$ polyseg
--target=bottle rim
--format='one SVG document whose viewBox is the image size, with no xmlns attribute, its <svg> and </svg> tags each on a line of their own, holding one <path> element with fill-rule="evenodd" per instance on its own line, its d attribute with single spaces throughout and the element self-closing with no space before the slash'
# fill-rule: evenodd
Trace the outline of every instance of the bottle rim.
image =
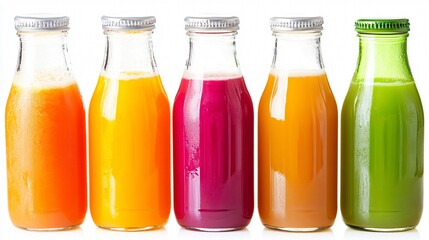
<svg viewBox="0 0 429 240">
<path fill-rule="evenodd" d="M 274 17 L 270 19 L 270 25 L 271 29 L 274 33 L 301 32 L 321 32 L 323 29 L 324 19 L 320 15 L 315 17 Z"/>
<path fill-rule="evenodd" d="M 355 23 L 355 30 L 360 34 L 368 34 L 381 35 L 398 34 L 402 34 L 410 32 L 410 24 L 408 19 L 404 18 L 399 18 L 397 19 L 358 19 Z"/>
<path fill-rule="evenodd" d="M 156 18 L 153 16 L 126 17 L 116 16 L 107 16 L 105 15 L 101 17 L 101 21 L 103 30 L 109 31 L 132 30 L 151 30 L 155 29 Z"/>
<path fill-rule="evenodd" d="M 233 16 L 223 17 L 218 16 L 202 17 L 195 17 L 189 16 L 185 18 L 185 30 L 191 33 L 218 33 L 235 32 L 239 30 L 239 25 L 240 21 L 238 17 Z"/>
<path fill-rule="evenodd" d="M 47 13 L 41 14 L 31 14 L 19 15 L 15 16 L 14 20 L 15 28 L 18 32 L 33 32 L 54 31 L 69 31 L 69 24 L 70 20 L 69 17 L 62 15 Z"/>
</svg>

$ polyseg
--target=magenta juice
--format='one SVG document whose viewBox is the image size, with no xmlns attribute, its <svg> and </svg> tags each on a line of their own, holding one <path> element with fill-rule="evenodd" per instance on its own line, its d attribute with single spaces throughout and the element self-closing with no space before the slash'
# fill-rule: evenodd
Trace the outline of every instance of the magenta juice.
<svg viewBox="0 0 429 240">
<path fill-rule="evenodd" d="M 253 108 L 251 99 L 242 77 L 235 78 L 227 79 L 198 80 L 183 79 L 176 97 L 173 110 L 174 170 L 174 208 L 177 220 L 184 227 L 203 230 L 232 230 L 242 228 L 248 225 L 252 216 L 254 207 L 253 194 Z"/>
</svg>

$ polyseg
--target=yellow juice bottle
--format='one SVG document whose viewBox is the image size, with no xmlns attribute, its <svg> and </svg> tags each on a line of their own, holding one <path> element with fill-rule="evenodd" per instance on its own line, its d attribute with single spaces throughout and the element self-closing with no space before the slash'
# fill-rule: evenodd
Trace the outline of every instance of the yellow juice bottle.
<svg viewBox="0 0 429 240">
<path fill-rule="evenodd" d="M 160 228 L 167 222 L 170 211 L 170 117 L 169 102 L 154 64 L 153 58 L 151 48 L 144 44 L 144 40 L 150 41 L 151 32 L 146 29 L 139 31 L 109 30 L 105 28 L 109 43 L 104 66 L 90 104 L 89 117 L 90 169 L 90 206 L 92 218 L 97 226 L 115 230 L 134 231 Z M 151 71 L 120 71 L 124 69 L 136 69 L 139 68 Z M 132 55 L 131 48 L 142 54 Z M 127 64 L 123 63 L 130 60 L 135 59 Z M 145 52 L 150 55 L 145 57 Z"/>
</svg>

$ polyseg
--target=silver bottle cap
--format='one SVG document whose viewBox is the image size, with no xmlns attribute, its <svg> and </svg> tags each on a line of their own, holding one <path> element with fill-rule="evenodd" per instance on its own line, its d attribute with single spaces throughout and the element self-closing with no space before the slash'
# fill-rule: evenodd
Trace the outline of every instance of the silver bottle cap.
<svg viewBox="0 0 429 240">
<path fill-rule="evenodd" d="M 279 32 L 302 31 L 306 31 L 311 32 L 322 31 L 323 29 L 323 24 L 324 22 L 322 17 L 273 17 L 270 21 L 271 30 L 274 32 Z"/>
<path fill-rule="evenodd" d="M 26 32 L 49 31 L 65 31 L 69 30 L 69 17 L 60 15 L 46 14 L 36 14 L 32 15 L 22 15 L 16 16 L 14 21 L 15 23 L 15 29 L 20 32 Z"/>
<path fill-rule="evenodd" d="M 151 30 L 155 29 L 156 18 L 154 16 L 136 17 L 126 17 L 106 16 L 102 16 L 101 20 L 102 22 L 102 26 L 104 30 Z"/>
<path fill-rule="evenodd" d="M 240 22 L 238 17 L 233 16 L 229 17 L 185 17 L 185 30 L 192 32 L 228 32 L 237 31 L 239 28 L 239 24 Z"/>
</svg>

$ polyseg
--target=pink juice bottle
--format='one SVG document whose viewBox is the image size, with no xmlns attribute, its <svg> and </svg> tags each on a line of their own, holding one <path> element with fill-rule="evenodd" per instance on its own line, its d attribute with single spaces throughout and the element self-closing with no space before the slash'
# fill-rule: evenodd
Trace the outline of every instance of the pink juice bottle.
<svg viewBox="0 0 429 240">
<path fill-rule="evenodd" d="M 187 17 L 185 21 L 190 41 L 190 50 L 184 75 L 174 103 L 173 114 L 174 168 L 174 209 L 178 223 L 183 227 L 190 229 L 206 231 L 226 231 L 242 229 L 248 225 L 251 219 L 254 207 L 253 178 L 253 105 L 240 71 L 236 57 L 235 38 L 238 29 L 239 19 L 235 17 L 211 17 L 207 18 Z"/>
</svg>

